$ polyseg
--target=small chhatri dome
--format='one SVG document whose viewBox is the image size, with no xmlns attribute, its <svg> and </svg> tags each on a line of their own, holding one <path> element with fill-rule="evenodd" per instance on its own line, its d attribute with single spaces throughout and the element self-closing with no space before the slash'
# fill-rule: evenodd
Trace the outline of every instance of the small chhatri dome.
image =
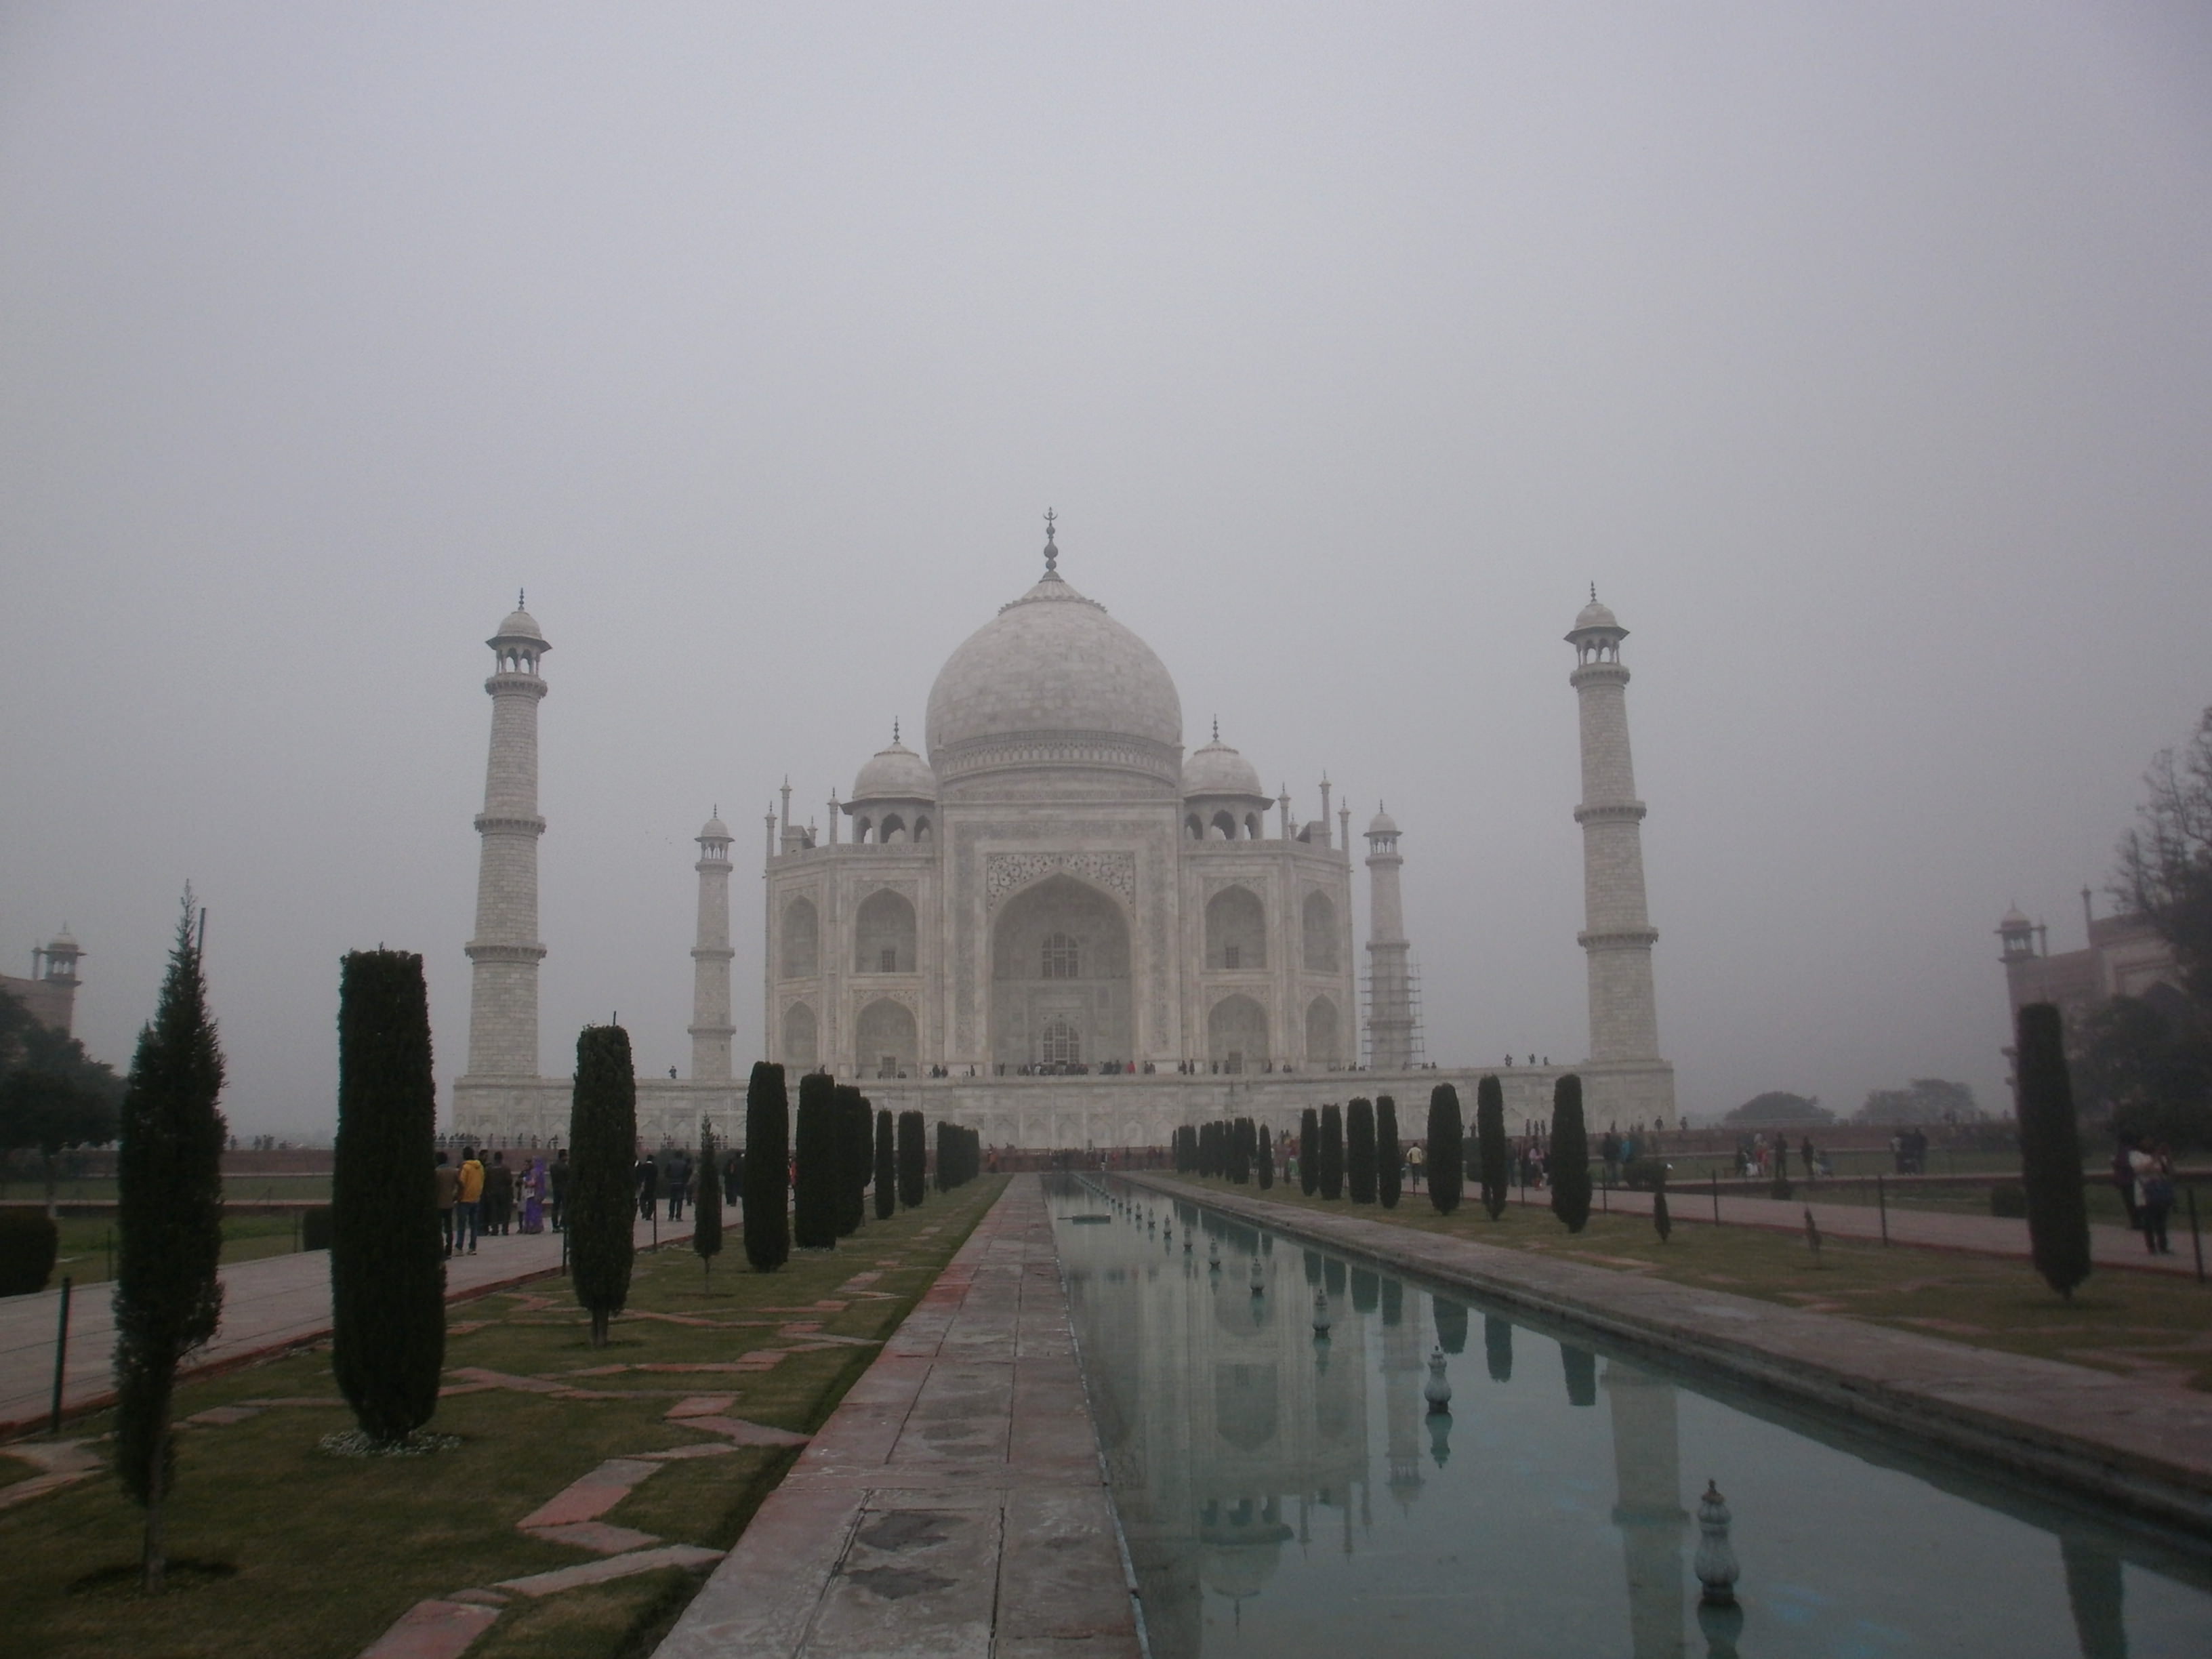
<svg viewBox="0 0 2212 1659">
<path fill-rule="evenodd" d="M 1378 801 L 1378 811 L 1370 823 L 1365 833 L 1370 836 L 1396 836 L 1401 833 L 1399 826 L 1383 808 L 1382 802 Z"/>
<path fill-rule="evenodd" d="M 937 798 L 937 781 L 927 763 L 902 743 L 896 720 L 892 743 L 866 763 L 857 775 L 848 807 L 854 804 L 884 799 L 933 800 Z"/>
<path fill-rule="evenodd" d="M 1590 600 L 1577 615 L 1574 629 L 1576 632 L 1593 629 L 1620 629 L 1620 624 L 1610 609 L 1598 601 L 1594 581 L 1589 587 Z"/>
<path fill-rule="evenodd" d="M 82 952 L 79 942 L 72 936 L 65 923 L 61 931 L 54 936 L 46 947 L 51 953 Z"/>
<path fill-rule="evenodd" d="M 538 625 L 525 607 L 525 593 L 519 589 L 517 608 L 501 623 L 497 637 L 527 639 L 543 643 L 544 638 Z"/>
<path fill-rule="evenodd" d="M 2032 921 L 2014 904 L 2001 921 L 2000 931 L 2012 931 L 2033 927 Z"/>
<path fill-rule="evenodd" d="M 1217 720 L 1211 741 L 1191 753 L 1184 761 L 1182 772 L 1182 793 L 1186 799 L 1204 796 L 1227 796 L 1270 801 L 1255 767 L 1236 750 L 1220 741 Z"/>
<path fill-rule="evenodd" d="M 714 808 L 709 819 L 702 828 L 696 839 L 702 841 L 729 841 L 733 839 L 728 828 L 719 815 L 719 805 Z"/>
</svg>

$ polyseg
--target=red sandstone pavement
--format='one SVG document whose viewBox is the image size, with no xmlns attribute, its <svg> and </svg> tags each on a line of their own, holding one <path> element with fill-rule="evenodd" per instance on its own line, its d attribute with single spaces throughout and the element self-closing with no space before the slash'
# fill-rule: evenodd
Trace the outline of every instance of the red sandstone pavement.
<svg viewBox="0 0 2212 1659">
<path fill-rule="evenodd" d="M 316 1251 L 258 1259 L 222 1270 L 225 1295 L 222 1324 L 216 1336 L 185 1369 L 185 1376 L 220 1370 L 326 1334 L 331 1326 L 328 1252 Z M 60 1293 L 52 1290 L 0 1299 L 0 1437 L 46 1425 L 51 1404 Z M 64 1387 L 65 1413 L 96 1407 L 112 1398 L 111 1362 L 114 1339 L 111 1284 L 102 1282 L 73 1298 Z M 447 1299 L 463 1299 L 558 1270 L 562 1236 L 548 1233 L 487 1237 L 475 1254 L 447 1261 Z M 689 1238 L 688 1223 L 663 1224 L 660 1244 L 679 1243 Z M 641 1249 L 653 1242 L 651 1226 L 641 1220 L 635 1234 Z"/>
<path fill-rule="evenodd" d="M 1820 1202 L 1817 1182 L 1796 1182 L 1796 1196 L 1786 1200 L 1721 1194 L 1718 1202 L 1721 1224 L 1751 1226 L 1802 1234 L 1808 1209 L 1823 1236 L 1869 1241 L 1882 1237 L 1883 1217 L 1876 1205 Z M 1892 1206 L 1887 1210 L 1887 1236 L 1892 1243 L 2027 1259 L 2030 1252 L 2026 1220 Z M 2196 1266 L 2185 1218 L 2178 1218 L 2179 1226 L 2171 1230 L 2172 1255 L 2149 1255 L 2141 1234 L 2113 1224 L 2091 1225 L 2092 1261 L 2095 1267 L 2194 1275 Z M 1711 1189 L 1692 1182 L 1669 1188 L 1670 1215 L 1676 1223 L 1712 1224 L 1715 1211 Z M 1593 1193 L 1593 1209 L 1649 1216 L 1653 1205 L 1650 1194 L 1617 1188 Z M 1515 1190 L 1515 1201 L 1548 1207 L 1547 1190 Z M 1425 1202 L 1425 1194 L 1407 1193 L 1407 1199 Z"/>
<path fill-rule="evenodd" d="M 655 1659 L 860 1659 L 894 1655 L 964 1659 L 1133 1659 L 1140 1652 L 1133 1602 L 1075 1354 L 1052 1229 L 1038 1178 L 1017 1177 L 813 1441 L 656 1652 Z"/>
</svg>

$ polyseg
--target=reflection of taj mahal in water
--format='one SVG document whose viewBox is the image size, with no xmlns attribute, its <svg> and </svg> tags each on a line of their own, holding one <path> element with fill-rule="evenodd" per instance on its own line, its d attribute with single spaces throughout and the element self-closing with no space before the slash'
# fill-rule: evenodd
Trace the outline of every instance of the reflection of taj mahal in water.
<svg viewBox="0 0 2212 1659">
<path fill-rule="evenodd" d="M 992 1145 L 1162 1146 L 1179 1125 L 1237 1114 L 1287 1129 L 1303 1108 L 1354 1093 L 1395 1092 L 1403 1113 L 1419 1113 L 1434 1082 L 1458 1082 L 1468 1110 L 1476 1072 L 1425 1070 L 1419 1003 L 1401 893 L 1400 825 L 1379 810 L 1364 830 L 1370 928 L 1363 947 L 1353 939 L 1352 813 L 1322 783 L 1320 816 L 1304 820 L 1219 733 L 1186 755 L 1181 697 L 1167 668 L 1144 641 L 1061 577 L 1049 526 L 1042 576 L 951 653 L 927 697 L 927 757 L 894 739 L 860 769 L 848 799 L 830 795 L 825 830 L 793 822 L 789 787 L 765 823 L 762 1010 L 765 1054 L 795 1072 L 822 1068 L 864 1080 L 875 1103 L 968 1123 Z M 455 1091 L 455 1127 L 516 1139 L 565 1130 L 568 1080 L 539 1076 L 538 1020 L 537 720 L 548 641 L 520 606 L 495 635 L 494 719 L 482 838 L 469 1064 Z M 1658 1046 L 1637 799 L 1629 750 L 1619 623 L 1594 597 L 1571 630 L 1581 720 L 1589 1057 L 1577 1066 L 1600 1121 L 1674 1115 L 1673 1074 Z M 718 815 L 701 830 L 690 1077 L 639 1079 L 641 1129 L 688 1139 L 703 1112 L 728 1121 L 734 1103 L 729 886 L 734 836 Z M 1555 1068 L 1502 1070 L 1510 1113 L 1544 1111 Z M 1352 1085 L 1327 1074 L 1362 1064 L 1374 1074 Z"/>
<path fill-rule="evenodd" d="M 1419 1534 L 1425 1473 L 1457 1457 L 1496 1456 L 1477 1437 L 1514 1364 L 1514 1328 L 1502 1318 L 1476 1316 L 1482 1336 L 1469 1352 L 1469 1310 L 1393 1278 L 1223 1219 L 1160 1200 L 1153 1213 L 1173 1219 L 1164 1239 L 1141 1222 L 1091 1229 L 1067 1275 L 1073 1321 L 1085 1352 L 1090 1393 L 1126 1539 L 1142 1584 L 1150 1650 L 1157 1659 L 1194 1659 L 1210 1595 L 1231 1602 L 1231 1619 L 1319 1552 L 1349 1557 L 1378 1547 L 1373 1522 L 1383 1508 Z M 1661 1376 L 1564 1347 L 1564 1376 L 1538 1380 L 1538 1391 L 1610 1417 L 1610 1483 L 1590 1498 L 1617 1541 L 1634 1659 L 1680 1656 L 1697 1590 L 1687 1572 L 1694 1532 L 1681 1498 L 1674 1386 Z M 1454 1347 L 1459 1418 L 1429 1413 L 1423 1393 L 1431 1352 L 1442 1341 Z M 1319 1290 L 1335 1310 L 1329 1340 L 1316 1341 L 1310 1305 Z M 1182 1277 L 1195 1294 L 1148 1293 L 1148 1279 Z M 1266 1293 L 1249 1292 L 1249 1262 L 1261 1250 Z M 1550 1340 L 1524 1337 L 1524 1358 L 1549 1358 Z M 1487 1386 L 1472 1368 L 1487 1363 Z"/>
</svg>

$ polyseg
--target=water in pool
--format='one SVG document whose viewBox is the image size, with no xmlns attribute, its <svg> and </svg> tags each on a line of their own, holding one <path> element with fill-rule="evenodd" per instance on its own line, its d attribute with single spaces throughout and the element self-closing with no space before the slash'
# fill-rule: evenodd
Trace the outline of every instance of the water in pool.
<svg viewBox="0 0 2212 1659">
<path fill-rule="evenodd" d="M 1917 1659 L 1922 1656 L 2146 1659 L 2212 1655 L 2212 1563 L 2199 1542 L 2160 1540 L 1978 1474 L 1686 1382 L 1648 1361 L 1630 1364 L 1381 1272 L 1116 1183 L 1075 1179 L 1054 1194 L 1056 1231 L 1089 1389 L 1156 1659 L 1481 1654 L 1593 1659 L 1741 1654 L 1750 1659 Z M 1741 1578 L 1735 1618 L 1701 1611 L 1696 1508 L 1710 1481 L 1725 1498 Z M 1432 1413 L 1424 1394 L 1440 1355 L 1449 1408 Z M 1327 1340 L 1315 1336 L 1315 1293 L 1327 1297 Z"/>
</svg>

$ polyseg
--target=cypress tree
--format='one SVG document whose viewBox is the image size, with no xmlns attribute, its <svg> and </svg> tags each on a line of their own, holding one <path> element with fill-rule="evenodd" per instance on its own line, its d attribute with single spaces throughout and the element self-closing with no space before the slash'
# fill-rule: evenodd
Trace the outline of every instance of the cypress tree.
<svg viewBox="0 0 2212 1659">
<path fill-rule="evenodd" d="M 789 1116 L 786 1073 L 781 1065 L 760 1060 L 751 1067 L 746 1097 L 746 1145 L 742 1172 L 743 1191 L 742 1221 L 744 1249 L 750 1267 L 757 1271 L 775 1271 L 785 1264 L 789 1255 L 788 1178 Z"/>
<path fill-rule="evenodd" d="M 1438 1347 L 1448 1356 L 1456 1356 L 1464 1352 L 1469 1331 L 1469 1311 L 1467 1304 L 1439 1294 L 1431 1299 Z"/>
<path fill-rule="evenodd" d="M 953 1172 L 950 1124 L 939 1119 L 934 1126 L 934 1137 L 936 1144 L 936 1187 L 940 1193 L 950 1191 L 957 1183 Z"/>
<path fill-rule="evenodd" d="M 908 1208 L 921 1206 L 927 1196 L 927 1153 L 926 1121 L 921 1110 L 902 1111 L 897 1119 L 899 1203 Z"/>
<path fill-rule="evenodd" d="M 1463 1158 L 1463 1127 L 1460 1103 L 1454 1085 L 1442 1083 L 1432 1089 L 1426 1129 L 1428 1176 L 1431 1203 L 1441 1215 L 1453 1214 L 1462 1200 L 1464 1182 Z"/>
<path fill-rule="evenodd" d="M 1578 1234 L 1588 1223 L 1592 1190 L 1587 1132 L 1583 1116 L 1581 1080 L 1577 1073 L 1563 1074 L 1555 1084 L 1553 1121 L 1548 1165 L 1552 1188 L 1551 1208 L 1571 1232 Z"/>
<path fill-rule="evenodd" d="M 1262 1191 L 1271 1191 L 1275 1181 L 1274 1157 L 1269 1128 L 1264 1123 L 1258 1127 L 1256 1171 L 1259 1186 Z"/>
<path fill-rule="evenodd" d="M 1317 1110 L 1309 1106 L 1301 1111 L 1297 1155 L 1301 1193 L 1310 1198 L 1316 1194 L 1319 1183 L 1320 1133 Z"/>
<path fill-rule="evenodd" d="M 378 1443 L 396 1443 L 429 1420 L 436 1408 L 445 1345 L 444 1268 L 432 1170 L 435 1097 L 426 988 L 420 955 L 381 950 L 349 953 L 342 962 L 338 1024 L 338 1115 L 331 1188 L 330 1258 L 333 1374 L 362 1431 Z"/>
<path fill-rule="evenodd" d="M 1376 1143 L 1374 1110 L 1371 1101 L 1359 1097 L 1348 1103 L 1345 1129 L 1345 1163 L 1349 1196 L 1353 1203 L 1371 1204 L 1376 1200 Z"/>
<path fill-rule="evenodd" d="M 1500 1316 L 1486 1314 L 1483 1319 L 1486 1368 L 1492 1380 L 1502 1382 L 1510 1382 L 1513 1361 L 1512 1325 L 1509 1320 Z"/>
<path fill-rule="evenodd" d="M 579 1304 L 590 1313 L 592 1346 L 606 1346 L 610 1320 L 625 1306 L 634 1261 L 634 1218 L 637 1202 L 632 1173 L 636 1146 L 635 1087 L 630 1042 L 624 1028 L 611 1025 L 584 1027 L 578 1038 L 569 1135 L 571 1169 L 566 1207 L 573 1286 Z"/>
<path fill-rule="evenodd" d="M 1255 1123 L 1249 1117 L 1239 1117 L 1233 1124 L 1231 1135 L 1231 1179 L 1239 1184 L 1249 1184 L 1253 1177 L 1253 1167 L 1257 1157 L 1257 1140 Z"/>
<path fill-rule="evenodd" d="M 796 1166 L 793 1178 L 793 1241 L 797 1248 L 834 1248 L 839 1216 L 839 1140 L 836 1093 L 836 1086 L 828 1073 L 812 1073 L 802 1078 L 793 1137 Z"/>
<path fill-rule="evenodd" d="M 1401 1156 L 1395 1100 L 1390 1095 L 1379 1096 L 1376 1103 L 1376 1174 L 1378 1200 L 1385 1209 L 1395 1208 L 1401 1196 Z"/>
<path fill-rule="evenodd" d="M 1571 1407 L 1584 1408 L 1594 1407 L 1597 1401 L 1595 1357 L 1591 1351 L 1563 1342 L 1560 1346 L 1566 1393 Z"/>
<path fill-rule="evenodd" d="M 709 1121 L 702 1117 L 700 1152 L 693 1200 L 693 1248 L 702 1261 L 702 1273 L 710 1283 L 712 1261 L 723 1249 L 723 1218 L 721 1183 L 717 1159 L 719 1151 Z"/>
<path fill-rule="evenodd" d="M 1486 1075 L 1478 1085 L 1477 1128 L 1478 1172 L 1483 1204 L 1493 1221 L 1502 1217 L 1510 1198 L 1510 1151 L 1504 1127 L 1502 1083 L 1494 1074 Z"/>
<path fill-rule="evenodd" d="M 1319 1184 L 1321 1195 L 1333 1202 L 1342 1196 L 1345 1174 L 1344 1122 L 1338 1105 L 1326 1103 L 1321 1109 L 1319 1140 Z"/>
<path fill-rule="evenodd" d="M 2088 1277 L 2091 1268 L 2081 1150 L 2059 1011 L 2050 1002 L 2023 1006 L 2017 1017 L 2016 1042 L 2019 1124 L 2032 1258 L 2038 1273 L 2065 1299 Z"/>
<path fill-rule="evenodd" d="M 172 1410 L 176 1368 L 184 1357 L 211 1339 L 220 1321 L 223 1291 L 216 1273 L 222 1244 L 220 1161 L 227 1127 L 216 1104 L 224 1080 L 224 1061 L 207 1008 L 200 951 L 193 935 L 191 896 L 189 887 L 154 1021 L 142 1030 L 120 1110 L 117 1274 L 112 1302 L 116 1338 L 112 1367 L 117 1389 L 114 1467 L 130 1496 L 145 1509 L 141 1583 L 149 1594 L 163 1589 L 166 1560 L 162 1520 L 174 1470 Z"/>
<path fill-rule="evenodd" d="M 848 1237 L 858 1230 L 866 1218 L 866 1191 L 872 1161 L 869 1107 L 857 1086 L 840 1085 L 833 1089 L 836 1173 L 836 1224 L 837 1237 Z"/>
<path fill-rule="evenodd" d="M 1380 1303 L 1381 1280 L 1377 1273 L 1370 1269 L 1354 1266 L 1350 1269 L 1350 1287 L 1352 1305 L 1356 1312 L 1370 1313 L 1376 1311 Z"/>
<path fill-rule="evenodd" d="M 878 1221 L 892 1218 L 899 1200 L 894 1116 L 887 1109 L 876 1112 L 873 1176 L 875 1214 Z"/>
</svg>

